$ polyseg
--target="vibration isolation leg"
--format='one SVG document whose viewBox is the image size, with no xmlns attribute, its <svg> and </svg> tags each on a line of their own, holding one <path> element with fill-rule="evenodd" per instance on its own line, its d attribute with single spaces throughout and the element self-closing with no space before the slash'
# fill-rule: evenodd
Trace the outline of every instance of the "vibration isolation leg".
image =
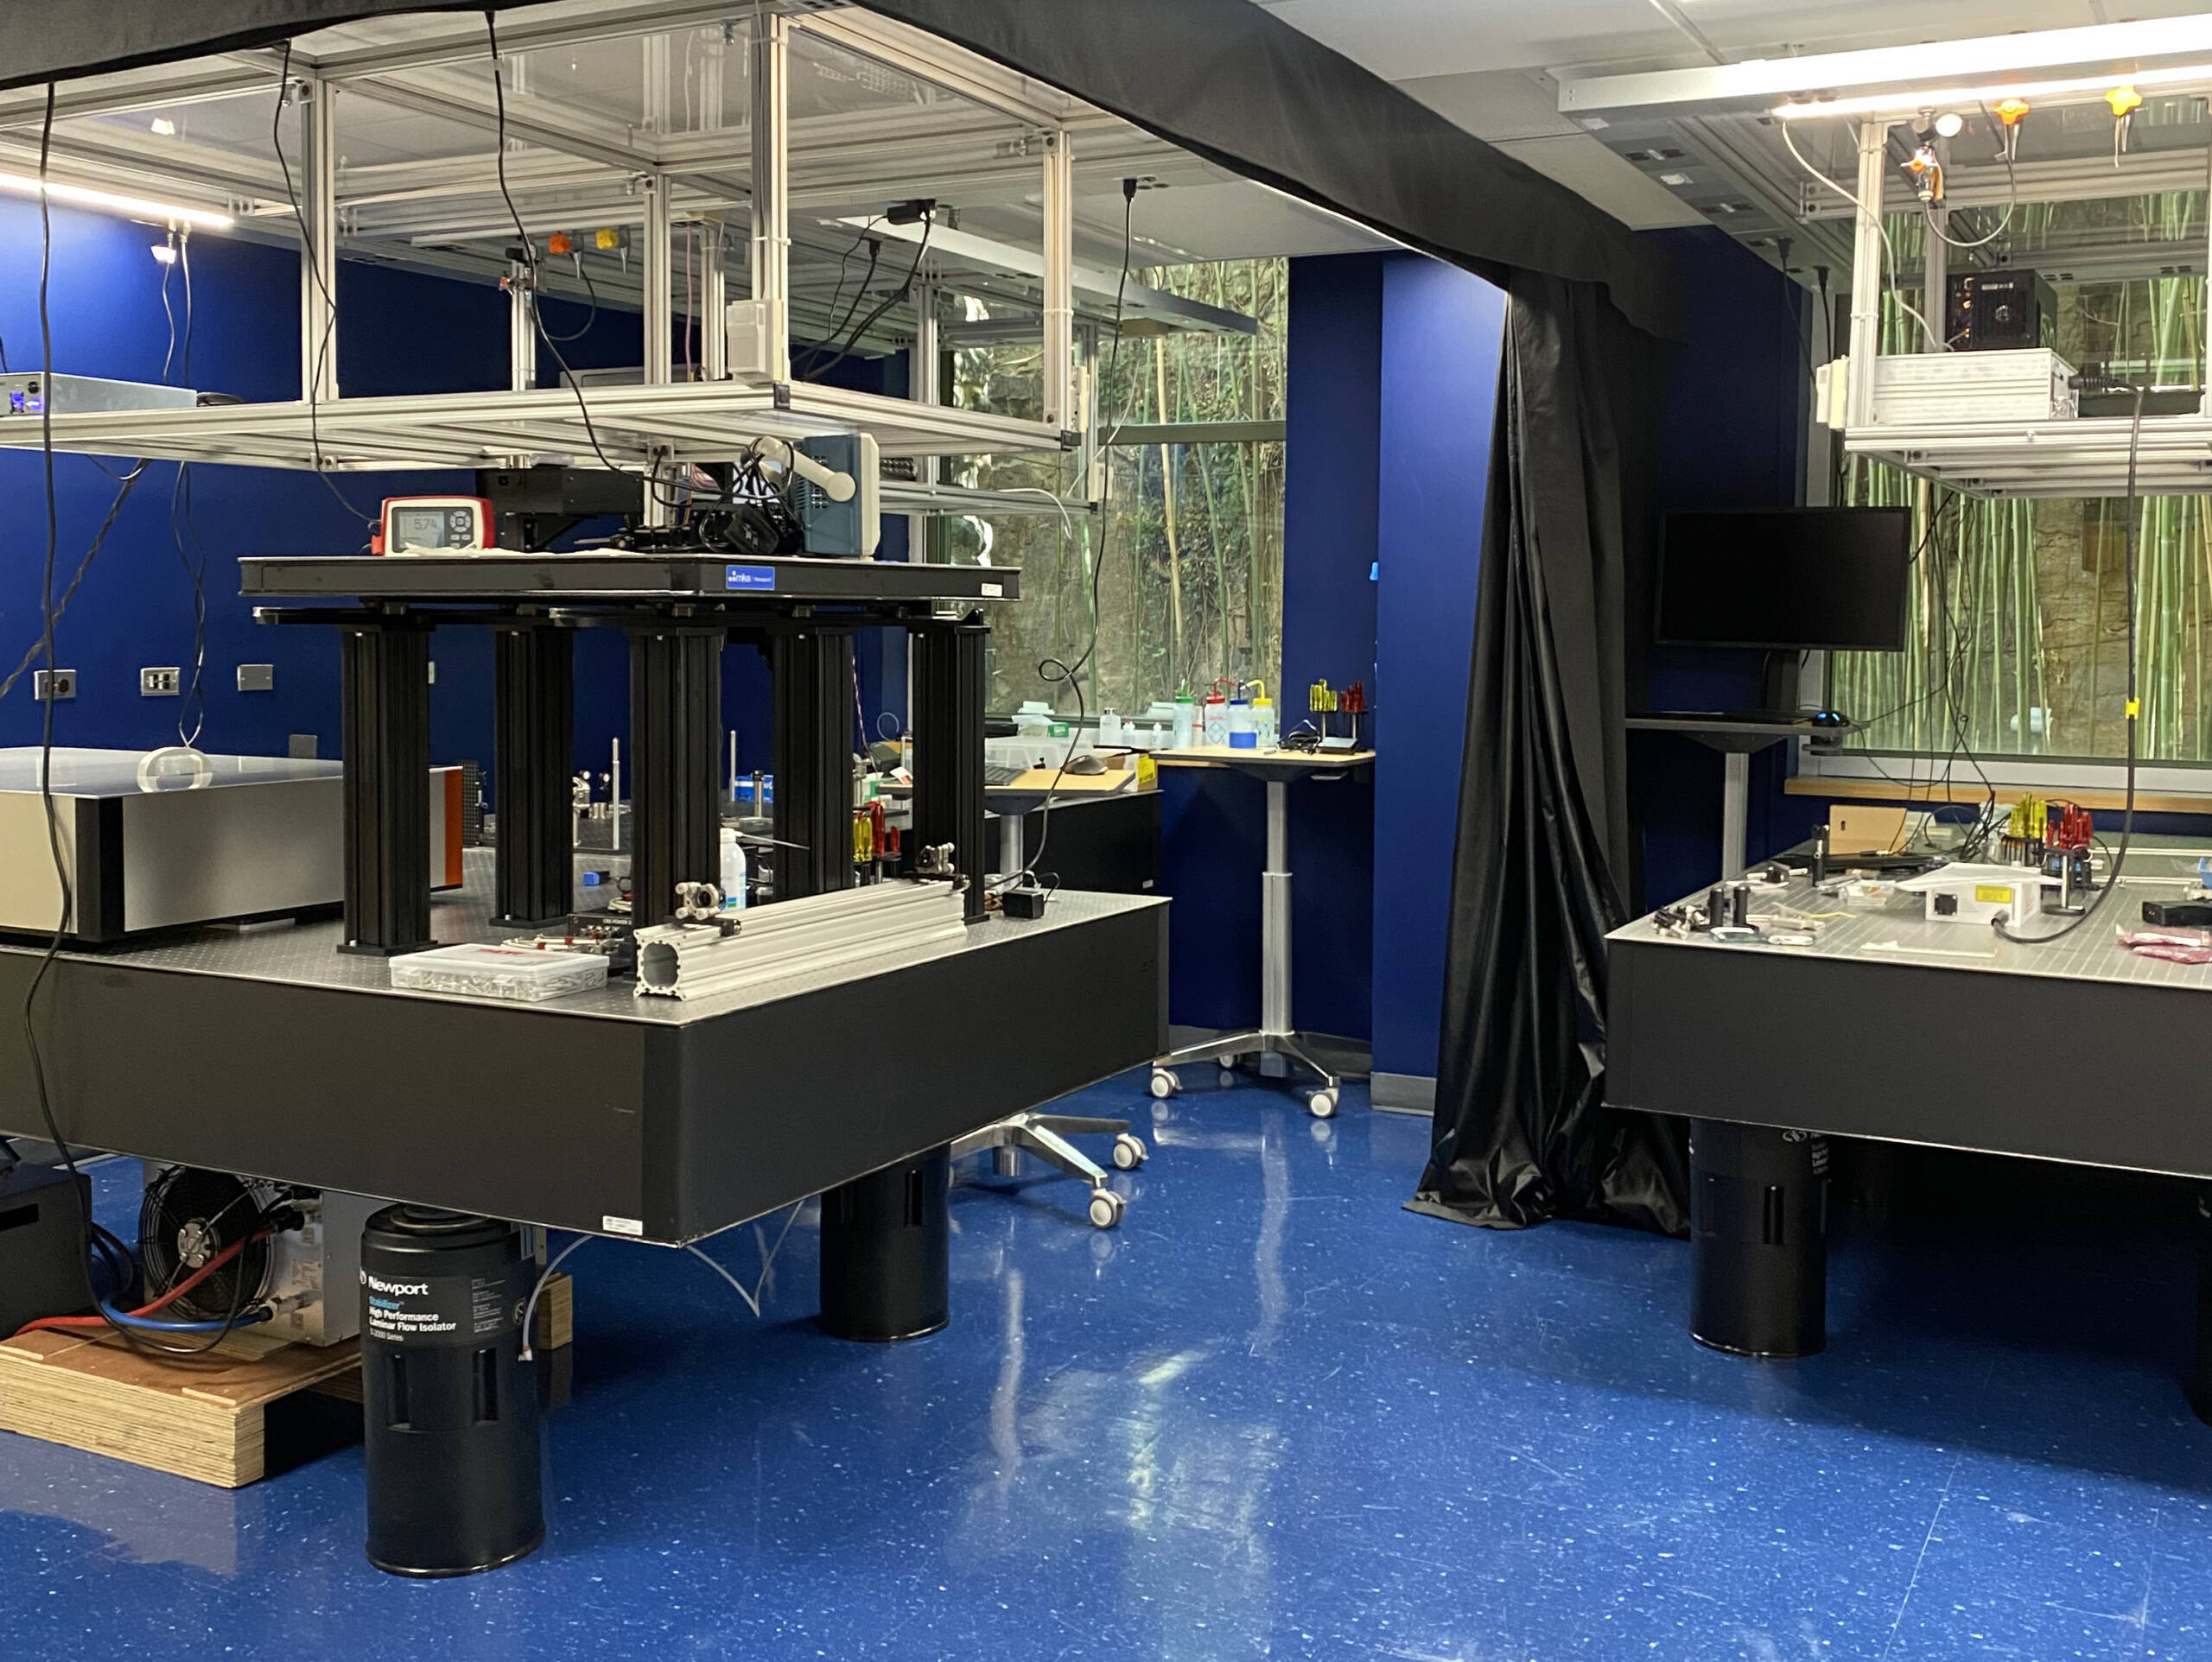
<svg viewBox="0 0 2212 1662">
<path fill-rule="evenodd" d="M 537 923 L 569 913 L 574 907 L 573 821 L 570 773 L 574 764 L 573 638 L 569 631 L 539 625 L 496 628 L 494 784 L 497 800 L 495 921 L 510 924 Z"/>
<path fill-rule="evenodd" d="M 973 618 L 962 621 L 935 621 L 909 628 L 914 771 L 912 840 L 915 847 L 951 843 L 957 871 L 968 877 L 966 916 L 972 923 L 984 917 L 984 876 L 991 864 L 985 840 L 984 727 L 989 628 Z"/>
<path fill-rule="evenodd" d="M 1824 1348 L 1827 1152 L 1825 1139 L 1809 1133 L 1700 1120 L 1691 1128 L 1693 1335 L 1700 1343 L 1740 1355 L 1777 1358 L 1810 1356 Z"/>
<path fill-rule="evenodd" d="M 418 1577 L 453 1576 L 501 1567 L 531 1553 L 543 1539 L 539 1403 L 534 1380 L 521 1372 L 519 1318 L 537 1272 L 518 1225 L 424 1207 L 399 1204 L 372 1215 L 363 1230 L 361 1259 L 363 1418 L 370 1561 L 390 1573 Z"/>
<path fill-rule="evenodd" d="M 783 900 L 839 891 L 853 882 L 853 775 L 855 707 L 854 639 L 849 628 L 824 628 L 808 624 L 774 637 L 771 648 L 773 699 L 774 822 L 779 845 L 772 855 L 775 899 Z"/>
<path fill-rule="evenodd" d="M 912 1158 L 885 1167 L 830 1190 L 823 1196 L 821 1245 L 821 1326 L 834 1337 L 883 1343 L 917 1337 L 941 1329 L 949 1323 L 949 1221 L 950 1146 L 943 1145 Z"/>
<path fill-rule="evenodd" d="M 2212 1425 L 2212 1188 L 2201 1188 L 2196 1201 L 2198 1272 L 2197 1310 L 2194 1364 L 2189 1384 L 2189 1401 L 2197 1418 Z"/>
<path fill-rule="evenodd" d="M 344 936 L 340 951 L 391 956 L 432 946 L 428 839 L 429 744 L 429 622 L 404 613 L 341 625 L 344 844 Z"/>
<path fill-rule="evenodd" d="M 632 894 L 633 923 L 641 928 L 665 922 L 674 914 L 678 883 L 719 881 L 718 750 L 721 733 L 721 656 L 726 636 L 724 630 L 658 622 L 630 629 L 632 835 Z"/>
</svg>

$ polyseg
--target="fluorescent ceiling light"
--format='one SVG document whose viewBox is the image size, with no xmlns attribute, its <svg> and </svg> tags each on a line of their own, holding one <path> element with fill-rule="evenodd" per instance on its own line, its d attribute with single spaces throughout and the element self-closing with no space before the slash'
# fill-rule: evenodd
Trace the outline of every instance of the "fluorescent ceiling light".
<svg viewBox="0 0 2212 1662">
<path fill-rule="evenodd" d="M 226 213 L 175 205 L 51 181 L 43 184 L 35 176 L 0 171 L 0 189 L 33 196 L 43 193 L 51 200 L 109 212 L 128 218 L 165 224 L 178 223 L 207 229 L 229 230 L 236 224 L 232 216 Z"/>
<path fill-rule="evenodd" d="M 2212 81 L 2212 64 L 1980 86 L 1961 86 L 1920 91 L 1894 91 L 1853 97 L 1787 103 L 1772 108 L 1770 113 L 1779 119 L 1799 119 L 1850 115 L 1912 115 L 1925 110 L 1995 101 L 2008 95 L 2032 99 L 2079 94 L 2103 94 L 2115 86 L 2131 85 L 2139 88 Z"/>
</svg>

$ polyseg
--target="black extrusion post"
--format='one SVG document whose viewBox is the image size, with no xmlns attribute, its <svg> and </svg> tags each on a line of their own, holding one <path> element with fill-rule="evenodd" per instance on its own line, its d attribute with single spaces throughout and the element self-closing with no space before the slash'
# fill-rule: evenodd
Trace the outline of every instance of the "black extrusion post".
<svg viewBox="0 0 2212 1662">
<path fill-rule="evenodd" d="M 1825 1241 L 1827 1157 L 1825 1139 L 1809 1133 L 1702 1120 L 1693 1121 L 1691 1133 L 1693 1337 L 1711 1348 L 1754 1357 L 1801 1357 L 1819 1353 L 1825 1346 Z"/>
<path fill-rule="evenodd" d="M 973 620 L 955 623 L 935 622 L 910 629 L 910 660 L 913 705 L 912 714 L 915 779 L 909 848 L 951 843 L 957 870 L 969 879 L 966 895 L 968 921 L 979 921 L 984 914 L 984 879 L 988 859 L 985 846 L 984 736 L 988 627 Z"/>
<path fill-rule="evenodd" d="M 539 625 L 495 628 L 495 782 L 497 802 L 495 922 L 532 924 L 568 914 L 575 906 L 571 772 L 574 765 L 573 638 L 568 630 Z"/>
<path fill-rule="evenodd" d="M 673 916 L 679 882 L 719 882 L 718 752 L 721 731 L 721 656 L 726 631 L 671 623 L 638 625 L 630 630 L 632 783 L 632 917 L 639 928 L 657 924 Z"/>
<path fill-rule="evenodd" d="M 916 1337 L 941 1329 L 949 1323 L 949 1216 L 950 1147 L 943 1145 L 839 1186 L 823 1195 L 821 1234 L 821 1326 L 834 1337 L 884 1343 Z"/>
<path fill-rule="evenodd" d="M 781 844 L 773 850 L 774 895 L 778 901 L 841 890 L 853 884 L 854 641 L 849 628 L 823 628 L 809 624 L 776 636 L 771 649 L 774 708 L 775 834 Z"/>
<path fill-rule="evenodd" d="M 424 620 L 403 615 L 372 622 L 348 623 L 340 627 L 343 667 L 344 951 L 389 956 L 434 945 L 429 925 L 429 647 L 430 627 Z"/>
</svg>

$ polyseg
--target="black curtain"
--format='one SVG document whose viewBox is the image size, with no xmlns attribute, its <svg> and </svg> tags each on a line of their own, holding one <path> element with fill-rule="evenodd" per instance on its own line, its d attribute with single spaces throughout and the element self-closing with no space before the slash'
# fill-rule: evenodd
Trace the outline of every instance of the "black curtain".
<svg viewBox="0 0 2212 1662">
<path fill-rule="evenodd" d="M 1678 1234 L 1687 1233 L 1687 1141 L 1679 1124 L 1603 1107 L 1606 933 L 1623 923 L 1632 852 L 1626 798 L 1625 701 L 1644 603 L 1651 479 L 1660 427 L 1662 348 L 1626 322 L 1595 286 L 1521 271 L 1512 278 L 1481 564 L 1450 918 L 1432 1155 L 1413 1208 L 1485 1227 L 1522 1227 L 1556 1215 L 1597 1219 Z"/>
</svg>

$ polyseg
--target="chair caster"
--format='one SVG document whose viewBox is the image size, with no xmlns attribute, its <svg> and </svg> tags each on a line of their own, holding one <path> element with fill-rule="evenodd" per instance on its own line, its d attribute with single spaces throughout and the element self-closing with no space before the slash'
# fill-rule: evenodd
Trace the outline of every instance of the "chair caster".
<svg viewBox="0 0 2212 1662">
<path fill-rule="evenodd" d="M 1315 1119 L 1325 1120 L 1333 1117 L 1338 1106 L 1338 1091 L 1333 1088 L 1323 1088 L 1313 1092 L 1306 1098 L 1309 1112 Z"/>
<path fill-rule="evenodd" d="M 1151 1076 L 1150 1093 L 1155 1099 L 1164 1100 L 1175 1094 L 1180 1088 L 1180 1080 L 1173 1069 L 1155 1066 Z"/>
<path fill-rule="evenodd" d="M 1133 1134 L 1123 1132 L 1116 1137 L 1113 1145 L 1111 1156 L 1114 1165 L 1122 1170 L 1133 1170 L 1141 1167 L 1147 1159 L 1148 1151 L 1143 1141 Z"/>
<path fill-rule="evenodd" d="M 1110 1229 L 1117 1226 L 1122 1216 L 1125 1202 L 1122 1196 L 1110 1189 L 1100 1189 L 1093 1190 L 1089 1204 L 1089 1217 L 1091 1223 L 1101 1230 Z"/>
</svg>

